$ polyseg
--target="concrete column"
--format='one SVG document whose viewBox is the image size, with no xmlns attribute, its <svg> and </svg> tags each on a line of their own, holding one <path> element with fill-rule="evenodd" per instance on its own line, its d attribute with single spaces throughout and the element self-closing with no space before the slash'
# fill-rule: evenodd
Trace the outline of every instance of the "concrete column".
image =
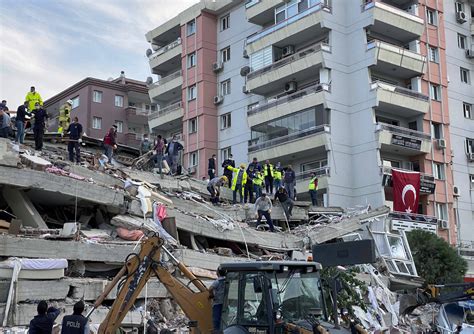
<svg viewBox="0 0 474 334">
<path fill-rule="evenodd" d="M 14 188 L 8 187 L 3 187 L 3 196 L 17 218 L 22 220 L 23 226 L 29 226 L 34 228 L 47 229 L 48 227 L 33 204 L 23 191 Z"/>
</svg>

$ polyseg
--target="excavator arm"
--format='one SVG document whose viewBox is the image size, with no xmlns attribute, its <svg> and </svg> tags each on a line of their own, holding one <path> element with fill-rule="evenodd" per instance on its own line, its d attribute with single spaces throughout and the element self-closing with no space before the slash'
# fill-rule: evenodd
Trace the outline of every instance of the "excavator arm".
<svg viewBox="0 0 474 334">
<path fill-rule="evenodd" d="M 195 323 L 194 333 L 212 333 L 212 309 L 208 291 L 205 285 L 198 279 L 164 247 L 162 239 L 154 235 L 143 242 L 139 254 L 130 254 L 121 270 L 107 286 L 104 291 L 98 298 L 87 316 L 89 317 L 96 308 L 100 306 L 112 289 L 118 284 L 118 294 L 106 317 L 99 327 L 98 334 L 114 334 L 133 305 L 146 283 L 152 276 L 156 276 L 181 308 L 188 318 Z M 161 261 L 161 251 L 165 252 L 183 274 L 190 282 L 186 285 L 170 273 Z M 193 284 L 196 289 L 191 289 L 188 284 Z"/>
</svg>

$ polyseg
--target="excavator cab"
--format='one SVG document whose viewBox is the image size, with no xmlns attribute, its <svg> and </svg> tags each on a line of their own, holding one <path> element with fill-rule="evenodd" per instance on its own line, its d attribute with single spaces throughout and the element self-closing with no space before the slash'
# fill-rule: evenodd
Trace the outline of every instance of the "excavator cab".
<svg viewBox="0 0 474 334">
<path fill-rule="evenodd" d="M 319 273 L 321 264 L 313 262 L 281 261 L 275 262 L 262 262 L 222 264 L 219 268 L 226 273 L 224 301 L 222 314 L 221 329 L 227 334 L 250 333 L 283 333 L 292 328 L 305 328 L 309 333 L 313 333 L 313 326 L 320 321 L 326 320 L 326 315 L 322 288 Z"/>
</svg>

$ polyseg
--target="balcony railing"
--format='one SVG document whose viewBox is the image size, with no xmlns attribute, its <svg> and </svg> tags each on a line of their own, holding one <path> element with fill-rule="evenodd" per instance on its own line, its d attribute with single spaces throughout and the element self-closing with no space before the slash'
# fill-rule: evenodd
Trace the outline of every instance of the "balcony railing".
<svg viewBox="0 0 474 334">
<path fill-rule="evenodd" d="M 303 172 L 296 173 L 296 180 L 302 180 L 311 178 L 311 174 L 314 173 L 317 177 L 326 176 L 330 176 L 330 167 L 326 166 L 320 168 L 308 170 Z"/>
<path fill-rule="evenodd" d="M 438 224 L 438 220 L 439 220 L 437 217 L 420 214 L 411 213 L 395 211 L 393 211 L 389 213 L 389 217 L 393 218 L 406 221 L 410 221 L 427 223 Z"/>
<path fill-rule="evenodd" d="M 385 166 L 380 167 L 382 168 L 383 174 L 386 174 L 391 175 L 392 173 L 392 169 L 394 169 L 407 172 L 413 172 L 413 170 L 404 169 L 400 168 L 396 168 Z M 435 179 L 433 175 L 428 174 L 420 172 L 420 176 L 421 180 L 425 180 L 423 181 L 434 183 L 435 181 Z"/>
<path fill-rule="evenodd" d="M 157 50 L 149 56 L 149 60 L 153 60 L 154 59 L 160 55 L 176 47 L 177 46 L 181 45 L 181 38 L 178 38 L 178 39 L 165 46 L 162 47 Z"/>
<path fill-rule="evenodd" d="M 369 0 L 362 4 L 362 11 L 365 11 L 375 7 L 388 11 L 394 14 L 399 15 L 405 18 L 416 21 L 419 23 L 423 24 L 424 23 L 423 19 L 414 14 L 408 12 L 399 8 L 383 3 L 378 0 Z"/>
<path fill-rule="evenodd" d="M 382 41 L 375 39 L 373 39 L 368 41 L 367 46 L 367 50 L 373 49 L 373 48 L 377 47 L 379 51 L 382 50 L 388 51 L 401 55 L 402 57 L 406 57 L 414 59 L 419 61 L 426 62 L 426 57 L 418 53 L 408 49 Z"/>
<path fill-rule="evenodd" d="M 253 108 L 247 112 L 248 116 L 256 114 L 274 107 L 294 101 L 302 98 L 308 95 L 316 93 L 323 91 L 330 91 L 330 84 L 325 83 L 321 84 L 319 83 L 317 84 L 298 91 L 289 95 L 284 96 L 273 100 L 270 100 L 263 104 Z"/>
<path fill-rule="evenodd" d="M 404 87 L 396 86 L 377 80 L 378 81 L 373 81 L 371 84 L 371 90 L 373 90 L 379 88 L 389 91 L 405 95 L 414 98 L 429 102 L 429 96 L 423 94 L 409 89 Z"/>
<path fill-rule="evenodd" d="M 179 71 L 173 72 L 173 73 L 161 78 L 152 84 L 152 86 L 157 86 L 162 85 L 178 77 L 182 76 L 182 70 L 177 70 Z"/>
<path fill-rule="evenodd" d="M 288 64 L 320 51 L 323 50 L 329 52 L 331 51 L 331 47 L 326 43 L 319 43 L 300 51 L 292 56 L 284 58 L 264 67 L 249 73 L 247 76 L 248 79 L 252 79 L 252 78 L 263 74 L 270 71 L 284 66 Z"/>
<path fill-rule="evenodd" d="M 380 129 L 389 131 L 396 134 L 399 134 L 418 139 L 427 140 L 431 140 L 431 136 L 430 135 L 423 132 L 412 130 L 411 129 L 393 125 L 384 123 L 377 123 L 377 124 L 380 128 Z"/>
<path fill-rule="evenodd" d="M 329 132 L 329 125 L 322 125 L 318 126 L 314 126 L 308 129 L 292 133 L 288 135 L 282 136 L 277 138 L 264 141 L 259 143 L 259 138 L 255 139 L 249 141 L 249 146 L 248 151 L 251 152 L 267 148 L 288 142 L 294 140 L 312 135 L 318 133 Z"/>
<path fill-rule="evenodd" d="M 164 115 L 172 112 L 181 108 L 182 107 L 182 103 L 181 102 L 177 102 L 177 103 L 172 104 L 165 107 L 159 110 L 153 112 L 149 114 L 148 119 L 151 120 L 160 117 Z"/>
<path fill-rule="evenodd" d="M 261 1 L 259 0 L 248 0 L 245 5 L 246 10 L 247 9 L 259 3 Z"/>
<path fill-rule="evenodd" d="M 290 24 L 295 22 L 307 16 L 324 8 L 330 10 L 330 6 L 323 4 L 320 2 L 293 16 L 286 19 L 286 20 L 279 22 L 260 31 L 247 37 L 247 45 L 254 42 L 272 33 L 289 25 Z"/>
<path fill-rule="evenodd" d="M 149 109 L 148 110 L 143 108 L 139 108 L 132 106 L 130 106 L 125 109 L 127 110 L 133 110 L 136 114 L 137 115 L 141 116 L 145 116 L 149 115 L 153 111 Z"/>
</svg>

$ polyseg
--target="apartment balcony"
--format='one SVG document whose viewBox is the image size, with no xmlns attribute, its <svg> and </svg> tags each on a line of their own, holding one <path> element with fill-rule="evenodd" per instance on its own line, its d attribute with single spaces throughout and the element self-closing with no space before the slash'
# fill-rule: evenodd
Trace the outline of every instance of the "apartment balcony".
<svg viewBox="0 0 474 334">
<path fill-rule="evenodd" d="M 310 170 L 304 172 L 296 173 L 296 190 L 297 194 L 304 194 L 308 193 L 308 185 L 311 178 L 311 174 L 314 173 L 318 178 L 318 192 L 322 191 L 323 193 L 328 187 L 328 179 L 330 176 L 330 167 L 324 167 Z"/>
<path fill-rule="evenodd" d="M 247 76 L 247 83 L 246 87 L 251 93 L 264 95 L 276 90 L 282 90 L 287 82 L 291 81 L 295 81 L 299 82 L 313 78 L 322 66 L 323 60 L 323 52 L 331 52 L 330 46 L 324 43 L 319 43 L 296 53 L 294 55 L 286 57 L 267 66 L 249 73 Z"/>
<path fill-rule="evenodd" d="M 277 119 L 286 116 L 291 112 L 291 113 L 310 108 L 319 105 L 324 104 L 325 100 L 324 92 L 328 92 L 331 87 L 327 84 L 317 84 L 298 91 L 292 94 L 275 99 L 270 100 L 265 103 L 260 104 L 247 112 L 248 117 L 247 118 L 249 126 L 250 127 L 268 122 L 274 119 Z"/>
<path fill-rule="evenodd" d="M 391 223 L 391 228 L 392 230 L 408 232 L 414 230 L 423 230 L 428 232 L 437 233 L 439 221 L 437 217 L 426 215 L 412 213 L 393 211 L 389 213 Z"/>
<path fill-rule="evenodd" d="M 430 135 L 425 133 L 397 126 L 381 123 L 376 124 L 376 132 L 378 133 L 379 143 L 379 148 L 385 152 L 387 152 L 409 156 L 413 156 L 430 153 L 432 144 Z"/>
<path fill-rule="evenodd" d="M 148 115 L 150 111 L 141 108 L 131 107 L 130 106 L 126 108 L 126 120 L 131 123 L 140 124 L 146 124 L 148 120 Z"/>
<path fill-rule="evenodd" d="M 143 134 L 137 133 L 126 133 L 125 137 L 126 145 L 132 147 L 139 148 L 141 141 L 143 138 Z"/>
<path fill-rule="evenodd" d="M 429 96 L 420 93 L 403 87 L 396 86 L 380 81 L 375 81 L 371 83 L 370 90 L 376 93 L 376 107 L 394 115 L 405 117 L 410 117 L 422 114 L 426 114 L 429 108 Z"/>
<path fill-rule="evenodd" d="M 250 158 L 257 157 L 258 161 L 263 161 L 267 159 L 274 159 L 279 158 L 283 160 L 286 158 L 298 159 L 306 156 L 310 153 L 316 154 L 326 152 L 329 145 L 329 139 L 330 129 L 329 125 L 322 125 L 318 126 L 315 126 L 308 129 L 292 133 L 288 135 L 278 137 L 270 140 L 262 141 L 258 139 L 250 140 L 249 142 L 248 153 Z"/>
<path fill-rule="evenodd" d="M 152 113 L 148 114 L 148 123 L 150 130 L 167 131 L 177 127 L 178 124 L 181 124 L 183 115 L 184 114 L 182 104 L 181 102 L 177 102 Z"/>
<path fill-rule="evenodd" d="M 274 18 L 275 13 L 274 11 L 275 7 L 282 5 L 277 1 L 251 0 L 247 1 L 245 6 L 246 10 L 246 16 L 249 22 L 263 26 L 268 22 L 271 22 Z"/>
<path fill-rule="evenodd" d="M 330 7 L 322 3 L 318 3 L 299 13 L 285 20 L 272 25 L 248 37 L 246 41 L 246 50 L 249 55 L 270 45 L 278 47 L 283 47 L 287 45 L 298 45 L 326 34 L 328 30 L 322 26 L 322 13 L 331 11 Z M 273 1 L 262 1 L 262 6 L 269 5 L 264 3 Z"/>
<path fill-rule="evenodd" d="M 420 193 L 425 195 L 434 194 L 436 185 L 434 176 L 429 174 L 420 173 Z M 382 166 L 383 178 L 383 186 L 391 190 L 393 185 L 392 180 L 392 167 Z M 409 171 L 411 170 L 400 169 L 402 168 L 395 168 L 398 170 L 405 171 Z"/>
<path fill-rule="evenodd" d="M 180 70 L 165 77 L 160 78 L 157 82 L 153 83 L 149 88 L 149 95 L 152 100 L 161 101 L 169 101 L 178 99 L 181 95 L 181 87 L 183 83 L 182 71 Z"/>
<path fill-rule="evenodd" d="M 420 54 L 398 46 L 377 40 L 372 40 L 367 45 L 367 52 L 373 64 L 373 68 L 378 72 L 386 74 L 391 77 L 403 79 L 408 79 L 416 76 L 420 76 L 424 74 L 426 61 L 426 57 Z"/>
<path fill-rule="evenodd" d="M 153 73 L 161 75 L 164 73 L 168 73 L 176 69 L 181 68 L 181 55 L 182 49 L 181 44 L 181 40 L 179 37 L 178 39 L 167 45 L 160 48 L 149 56 L 150 67 Z"/>
<path fill-rule="evenodd" d="M 424 20 L 421 18 L 396 7 L 383 3 L 378 0 L 373 0 L 375 1 L 368 2 L 362 6 L 362 11 L 369 13 L 372 22 L 370 29 L 372 32 L 386 36 L 399 41 L 403 43 L 407 43 L 420 38 L 424 30 Z"/>
</svg>

